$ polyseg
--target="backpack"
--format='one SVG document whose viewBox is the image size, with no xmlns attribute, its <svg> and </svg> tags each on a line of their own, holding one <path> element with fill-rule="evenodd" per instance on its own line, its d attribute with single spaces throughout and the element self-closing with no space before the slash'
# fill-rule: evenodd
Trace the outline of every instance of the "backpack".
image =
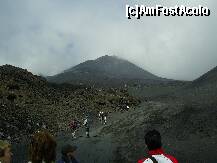
<svg viewBox="0 0 217 163">
<path fill-rule="evenodd" d="M 152 160 L 153 163 L 158 163 L 158 162 L 154 157 L 150 155 L 148 158 Z"/>
</svg>

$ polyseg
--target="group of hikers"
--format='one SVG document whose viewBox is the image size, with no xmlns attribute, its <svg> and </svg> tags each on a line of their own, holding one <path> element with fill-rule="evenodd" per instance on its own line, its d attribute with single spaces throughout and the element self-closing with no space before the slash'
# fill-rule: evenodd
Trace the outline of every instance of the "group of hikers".
<svg viewBox="0 0 217 163">
<path fill-rule="evenodd" d="M 61 151 L 62 157 L 56 160 L 56 149 L 57 145 L 56 141 L 52 135 L 49 132 L 45 131 L 37 131 L 32 137 L 30 142 L 28 146 L 28 163 L 74 163 L 78 163 L 75 157 L 74 157 L 77 146 L 67 144 L 62 147 Z M 11 163 L 12 161 L 13 154 L 11 150 L 11 145 L 8 141 L 2 140 L 0 140 L 0 163 Z"/>
<path fill-rule="evenodd" d="M 107 123 L 107 119 L 108 113 L 106 112 L 100 111 L 98 115 L 99 119 L 101 123 L 102 124 L 106 125 Z"/>
<path fill-rule="evenodd" d="M 62 147 L 61 151 L 62 157 L 56 160 L 56 150 L 57 144 L 54 138 L 51 134 L 46 131 L 37 131 L 33 136 L 29 145 L 29 148 L 28 163 L 78 163 L 77 159 L 75 157 L 75 151 L 77 150 L 77 146 L 73 145 L 67 144 Z M 138 161 L 137 163 L 178 163 L 177 159 L 174 157 L 170 155 L 166 154 L 162 148 L 161 136 L 159 132 L 156 130 L 151 130 L 146 133 L 145 138 L 145 143 L 147 147 L 149 152 L 147 157 L 139 160 Z M 11 146 L 7 141 L 1 140 L 0 141 L 0 163 L 11 163 L 12 157 L 13 155 L 11 151 Z"/>
<path fill-rule="evenodd" d="M 72 133 L 72 138 L 76 138 L 76 133 L 79 128 L 80 128 L 81 124 L 77 119 L 73 119 L 69 124 L 69 127 Z M 86 116 L 84 121 L 83 124 L 84 128 L 85 126 L 86 137 L 90 138 L 88 137 L 90 137 L 89 133 L 90 129 L 90 122 L 88 116 Z"/>
<path fill-rule="evenodd" d="M 81 126 L 83 125 L 85 127 L 86 137 L 89 138 L 90 136 L 90 121 L 89 116 L 86 115 L 84 120 L 83 124 L 76 119 L 74 119 L 69 123 L 69 127 L 72 133 L 72 138 L 76 138 L 76 133 Z M 100 123 L 106 125 L 107 123 L 107 119 L 108 113 L 106 112 L 100 111 L 98 115 L 98 116 Z"/>
</svg>

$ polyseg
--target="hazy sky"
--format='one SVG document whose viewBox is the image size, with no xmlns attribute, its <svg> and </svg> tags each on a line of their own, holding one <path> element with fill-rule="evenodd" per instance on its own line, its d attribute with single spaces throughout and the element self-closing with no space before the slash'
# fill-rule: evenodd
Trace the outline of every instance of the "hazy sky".
<svg viewBox="0 0 217 163">
<path fill-rule="evenodd" d="M 159 76 L 175 79 L 188 80 L 193 80 L 217 65 L 217 12 L 217 0 L 190 0 L 186 3 L 181 3 L 181 0 L 139 0 L 141 1 L 125 0 L 0 0 L 0 65 L 6 64 L 10 64 L 27 69 L 36 74 L 53 75 L 82 62 L 86 60 L 95 59 L 104 55 L 116 55 L 126 59 L 138 65 L 148 71 Z M 163 17 L 141 17 L 141 19 L 135 19 L 128 20 L 125 16 L 125 8 L 126 4 L 134 5 L 139 4 L 153 6 L 157 4 L 169 7 L 176 5 L 196 6 L 200 5 L 207 6 L 211 11 L 211 16 L 207 17 Z"/>
</svg>

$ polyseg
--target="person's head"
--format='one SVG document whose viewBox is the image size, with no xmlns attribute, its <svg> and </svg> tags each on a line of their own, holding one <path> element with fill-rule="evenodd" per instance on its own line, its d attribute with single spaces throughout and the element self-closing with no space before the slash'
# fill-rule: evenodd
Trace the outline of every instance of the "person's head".
<svg viewBox="0 0 217 163">
<path fill-rule="evenodd" d="M 74 157 L 74 154 L 77 149 L 77 146 L 73 146 L 69 144 L 65 145 L 62 147 L 62 148 L 61 152 L 64 157 L 68 157 L 69 158 Z"/>
<path fill-rule="evenodd" d="M 5 163 L 10 163 L 12 158 L 12 154 L 13 155 L 11 151 L 11 145 L 6 141 L 0 140 L 0 162 Z"/>
<path fill-rule="evenodd" d="M 161 138 L 161 137 L 160 133 L 156 130 L 151 130 L 147 132 L 145 136 L 145 142 L 147 146 L 148 150 L 154 150 L 162 147 Z"/>
<path fill-rule="evenodd" d="M 56 157 L 56 142 L 53 137 L 48 132 L 44 131 L 40 131 L 36 133 L 35 133 L 32 139 L 29 149 L 29 158 L 32 163 L 38 163 L 44 161 L 47 163 L 52 163 L 50 162 L 55 161 Z"/>
</svg>

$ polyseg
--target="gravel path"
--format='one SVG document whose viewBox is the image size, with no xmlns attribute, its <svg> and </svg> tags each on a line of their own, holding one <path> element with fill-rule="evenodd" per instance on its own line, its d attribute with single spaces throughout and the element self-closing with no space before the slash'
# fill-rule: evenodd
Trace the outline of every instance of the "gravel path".
<svg viewBox="0 0 217 163">
<path fill-rule="evenodd" d="M 115 143 L 113 143 L 112 135 L 110 134 L 102 134 L 100 133 L 102 129 L 107 126 L 102 125 L 98 122 L 91 126 L 90 131 L 90 138 L 86 138 L 85 132 L 85 128 L 81 128 L 77 133 L 77 138 L 73 139 L 70 133 L 59 133 L 56 139 L 57 141 L 57 158 L 58 160 L 61 156 L 61 147 L 66 144 L 70 144 L 78 146 L 78 148 L 76 152 L 76 157 L 79 162 L 80 163 L 111 163 L 114 158 L 114 152 L 116 149 Z M 22 143 L 14 145 L 13 143 L 13 163 L 26 163 L 27 161 L 27 148 L 28 140 L 23 143 Z M 115 114 L 117 115 L 111 116 L 113 120 L 117 118 L 118 118 L 119 113 Z"/>
</svg>

